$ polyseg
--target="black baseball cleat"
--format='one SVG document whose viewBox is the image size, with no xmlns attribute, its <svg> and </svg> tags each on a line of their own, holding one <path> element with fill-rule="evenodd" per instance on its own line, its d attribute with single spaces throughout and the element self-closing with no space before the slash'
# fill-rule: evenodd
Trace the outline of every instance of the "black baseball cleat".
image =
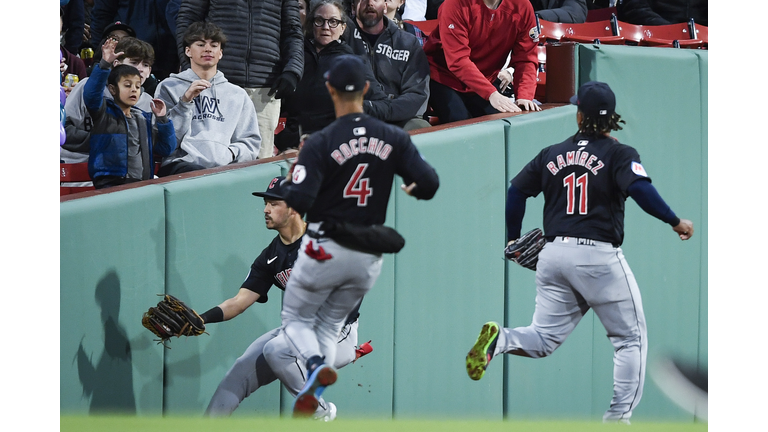
<svg viewBox="0 0 768 432">
<path fill-rule="evenodd" d="M 467 355 L 466 360 L 466 366 L 469 377 L 474 380 L 479 380 L 483 377 L 489 363 L 492 358 L 499 332 L 499 325 L 494 322 L 489 322 L 484 324 L 478 337 L 474 345 Z"/>
</svg>

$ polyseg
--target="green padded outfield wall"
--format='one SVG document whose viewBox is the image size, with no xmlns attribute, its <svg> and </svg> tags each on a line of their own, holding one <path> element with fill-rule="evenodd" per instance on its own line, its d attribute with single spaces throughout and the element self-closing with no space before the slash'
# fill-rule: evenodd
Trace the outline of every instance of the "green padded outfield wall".
<svg viewBox="0 0 768 432">
<path fill-rule="evenodd" d="M 140 318 L 158 293 L 163 292 L 165 276 L 165 221 L 163 187 L 150 185 L 144 187 L 60 203 L 60 407 L 62 414 L 111 411 L 143 415 L 155 415 L 162 412 L 163 383 L 163 349 L 152 342 L 152 335 L 140 325 Z"/>
<path fill-rule="evenodd" d="M 265 190 L 272 178 L 282 173 L 277 164 L 269 164 L 228 171 L 210 176 L 196 177 L 165 184 L 167 231 L 167 275 L 166 292 L 186 301 L 200 313 L 237 294 L 250 269 L 252 262 L 277 234 L 265 228 L 263 199 L 253 196 L 252 192 Z M 256 338 L 267 331 L 279 326 L 281 297 L 279 288 L 269 291 L 268 303 L 256 303 L 236 319 L 207 326 L 208 335 L 172 340 L 170 349 L 165 352 L 166 373 L 164 413 L 177 415 L 203 412 L 217 386 L 229 368 Z M 274 385 L 265 387 L 243 402 L 235 415 L 252 415 L 257 408 L 266 415 L 279 413 L 279 386 Z"/>
<path fill-rule="evenodd" d="M 600 418 L 611 397 L 612 349 L 599 322 L 590 312 L 563 346 L 549 358 L 537 360 L 508 356 L 495 359 L 484 379 L 476 383 L 465 376 L 464 357 L 484 321 L 497 320 L 510 326 L 529 325 L 534 308 L 534 273 L 503 261 L 505 192 L 509 181 L 542 147 L 560 141 L 575 131 L 575 107 L 563 107 L 413 136 L 414 143 L 440 174 L 441 186 L 434 200 L 421 202 L 404 195 L 395 183 L 386 222 L 407 238 L 403 252 L 385 258 L 381 276 L 361 308 L 359 342 L 371 340 L 375 352 L 340 371 L 339 382 L 325 393 L 345 417 L 526 418 Z M 71 322 L 73 310 L 81 317 L 76 328 L 60 335 L 61 411 L 81 413 L 114 410 L 149 415 L 161 413 L 201 415 L 220 380 L 234 361 L 256 337 L 279 324 L 280 290 L 272 290 L 269 303 L 255 305 L 235 320 L 208 326 L 209 335 L 173 340 L 171 351 L 153 342 L 153 336 L 140 325 L 140 317 L 163 291 L 182 297 L 201 312 L 235 294 L 255 257 L 276 234 L 264 228 L 262 200 L 250 195 L 287 168 L 284 163 L 269 163 L 61 203 L 61 313 Z M 636 147 L 658 190 L 679 216 L 694 220 L 696 235 L 688 242 L 679 241 L 668 226 L 641 211 L 630 199 L 627 205 L 627 232 L 624 251 L 640 285 L 649 326 L 649 361 L 668 351 L 707 364 L 706 73 L 706 51 L 586 45 L 578 47 L 579 81 L 608 80 L 618 95 L 618 111 L 628 121 L 624 130 L 614 134 L 623 142 Z M 277 415 L 288 410 L 293 400 L 274 382 L 248 398 L 234 415 Z M 692 421 L 692 417 L 670 403 L 648 377 L 644 396 L 634 419 Z M 542 197 L 529 200 L 523 229 L 541 225 Z"/>
<path fill-rule="evenodd" d="M 706 329 L 707 325 L 707 147 L 707 51 L 694 50 L 658 49 L 646 47 L 599 46 L 581 45 L 579 51 L 579 81 L 598 80 L 608 82 L 617 94 L 617 111 L 627 122 L 623 130 L 614 134 L 619 140 L 633 146 L 638 150 L 645 168 L 661 195 L 679 216 L 694 221 L 695 234 L 690 241 L 681 242 L 669 227 L 644 213 L 636 204 L 627 205 L 626 232 L 624 252 L 635 274 L 643 296 L 649 339 L 649 367 L 660 355 L 671 354 L 707 367 Z M 596 321 L 593 391 L 593 413 L 610 399 L 611 375 L 604 372 L 611 369 L 610 346 Z M 652 380 L 648 379 L 642 402 L 636 411 L 637 418 L 686 418 L 685 414 L 663 396 Z"/>
<path fill-rule="evenodd" d="M 435 167 L 440 177 L 440 189 L 431 201 L 417 201 L 400 193 L 396 197 L 396 227 L 407 240 L 406 247 L 395 258 L 395 344 L 394 417 L 466 418 L 502 419 L 502 370 L 491 370 L 482 382 L 474 382 L 466 376 L 464 358 L 482 324 L 490 318 L 503 315 L 504 286 L 504 260 L 499 253 L 504 247 L 504 207 L 506 187 L 504 181 L 504 122 L 499 120 L 414 136 L 413 140 L 426 160 Z"/>
</svg>

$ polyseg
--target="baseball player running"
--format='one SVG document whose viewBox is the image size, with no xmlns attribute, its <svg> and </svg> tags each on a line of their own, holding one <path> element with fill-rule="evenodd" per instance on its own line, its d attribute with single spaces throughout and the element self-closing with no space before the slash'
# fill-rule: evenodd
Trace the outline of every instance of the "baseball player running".
<svg viewBox="0 0 768 432">
<path fill-rule="evenodd" d="M 603 416 L 603 421 L 628 423 L 633 411 L 641 399 L 646 369 L 647 333 L 639 288 L 622 252 L 625 199 L 631 196 L 644 211 L 670 225 L 683 241 L 694 235 L 692 221 L 678 218 L 659 195 L 642 165 L 637 151 L 610 136 L 610 131 L 622 129 L 619 123 L 625 123 L 615 111 L 615 95 L 606 83 L 587 82 L 570 101 L 577 106 L 578 133 L 561 143 L 545 148 L 511 181 L 506 204 L 506 223 L 510 244 L 520 237 L 526 199 L 544 193 L 543 227 L 547 243 L 540 252 L 536 272 L 537 295 L 532 324 L 526 327 L 502 328 L 495 322 L 486 323 L 466 359 L 467 371 L 471 379 L 480 380 L 493 356 L 504 353 L 535 358 L 547 357 L 562 344 L 588 310 L 592 308 L 602 323 L 614 348 L 614 393 L 609 408 Z"/>
<path fill-rule="evenodd" d="M 212 308 L 201 315 L 206 324 L 227 321 L 242 313 L 254 303 L 267 303 L 269 290 L 274 284 L 284 290 L 291 273 L 306 226 L 299 213 L 287 206 L 283 198 L 281 184 L 283 176 L 273 178 L 265 192 L 253 192 L 255 196 L 263 197 L 265 202 L 264 215 L 267 228 L 278 231 L 277 235 L 252 264 L 248 276 L 235 296 Z M 256 339 L 236 361 L 219 385 L 206 410 L 206 416 L 229 416 L 244 399 L 260 387 L 279 379 L 292 395 L 296 395 L 304 384 L 307 376 L 304 366 L 304 360 L 300 360 L 287 344 L 272 344 L 268 353 L 264 348 L 266 343 L 278 335 L 280 328 L 276 328 Z M 333 366 L 339 369 L 373 350 L 367 342 L 356 350 L 359 301 L 345 319 L 343 329 L 337 341 L 339 354 Z M 336 418 L 336 406 L 320 399 L 314 417 L 328 421 Z M 269 365 L 265 359 L 266 354 L 274 360 Z"/>
<path fill-rule="evenodd" d="M 307 216 L 308 229 L 285 291 L 282 313 L 284 339 L 305 359 L 310 376 L 294 402 L 294 417 L 308 416 L 315 412 L 319 397 L 325 388 L 336 381 L 337 340 L 345 319 L 374 284 L 381 270 L 383 252 L 392 251 L 385 245 L 400 235 L 383 226 L 394 175 L 399 174 L 405 182 L 401 189 L 418 199 L 432 199 L 439 186 L 438 173 L 420 156 L 406 131 L 363 114 L 363 97 L 370 85 L 363 72 L 366 66 L 358 56 L 344 55 L 335 60 L 326 76 L 326 85 L 333 101 L 337 119 L 327 127 L 309 136 L 300 152 L 290 180 L 285 186 L 284 198 L 290 207 Z M 350 229 L 358 232 L 343 239 L 339 233 Z M 366 238 L 370 242 L 350 244 L 350 237 L 354 242 Z M 268 342 L 266 349 L 281 338 Z"/>
</svg>

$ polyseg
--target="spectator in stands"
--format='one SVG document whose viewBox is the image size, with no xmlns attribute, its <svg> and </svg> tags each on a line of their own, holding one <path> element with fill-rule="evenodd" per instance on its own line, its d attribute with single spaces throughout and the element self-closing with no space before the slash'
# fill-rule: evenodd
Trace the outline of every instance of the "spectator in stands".
<svg viewBox="0 0 768 432">
<path fill-rule="evenodd" d="M 408 32 L 416 36 L 422 46 L 427 36 L 417 27 L 410 23 L 403 20 L 402 15 L 405 5 L 405 0 L 386 0 L 387 9 L 385 14 L 388 19 L 396 24 L 399 28 Z"/>
<path fill-rule="evenodd" d="M 395 23 L 385 16 L 388 3 L 384 0 L 356 0 L 354 4 L 356 15 L 355 19 L 349 21 L 344 37 L 356 54 L 369 59 L 376 79 L 382 86 L 390 102 L 389 108 L 382 120 L 409 130 L 432 126 L 423 117 L 429 98 L 429 63 L 419 41 L 415 36 L 400 29 Z"/>
<path fill-rule="evenodd" d="M 72 91 L 69 95 L 65 106 L 66 118 L 66 132 L 67 138 L 66 143 L 62 146 L 61 159 L 67 163 L 76 163 L 88 161 L 90 149 L 90 133 L 93 126 L 93 121 L 84 102 L 84 84 L 89 80 L 85 77 Z M 151 45 L 132 37 L 124 37 L 118 42 L 116 37 L 112 37 L 108 40 L 116 42 L 116 50 L 120 55 L 114 60 L 113 65 L 126 64 L 136 67 L 140 72 L 142 84 L 150 74 L 154 59 L 154 51 Z M 135 107 L 150 113 L 152 97 L 146 92 L 142 92 Z M 104 88 L 104 97 L 111 98 L 112 94 Z"/>
<path fill-rule="evenodd" d="M 165 10 L 168 0 L 94 0 L 94 4 L 91 17 L 92 21 L 90 30 L 91 36 L 91 44 L 95 47 L 100 47 L 102 38 L 109 23 L 119 21 L 130 26 L 135 30 L 135 34 L 130 35 L 151 44 L 156 54 L 156 62 L 153 68 L 153 76 L 148 80 L 152 87 L 146 89 L 150 94 L 154 94 L 155 81 L 164 79 L 171 73 L 179 72 L 179 62 L 176 53 L 175 35 L 171 33 L 166 18 Z"/>
<path fill-rule="evenodd" d="M 91 18 L 92 11 L 94 4 L 94 0 L 84 0 L 84 26 L 83 39 L 81 43 L 81 50 L 83 47 L 87 47 L 94 48 L 91 44 L 90 26 L 92 21 Z"/>
<path fill-rule="evenodd" d="M 184 38 L 185 52 L 190 61 L 190 68 L 178 74 L 174 74 L 159 83 L 156 96 L 164 101 L 168 109 L 168 115 L 173 122 L 178 146 L 172 154 L 163 160 L 162 165 L 157 173 L 159 177 L 258 159 L 261 142 L 255 108 L 245 90 L 228 82 L 224 74 L 217 67 L 226 47 L 227 39 L 219 27 L 211 23 L 199 22 L 188 26 Z"/>
<path fill-rule="evenodd" d="M 109 39 L 117 40 L 118 42 L 125 37 L 136 37 L 136 33 L 133 28 L 119 21 L 118 21 L 111 24 L 104 29 L 103 36 L 98 45 L 94 45 L 94 50 L 93 63 L 89 69 L 89 73 L 93 66 L 101 60 L 101 46 Z"/>
<path fill-rule="evenodd" d="M 303 30 L 306 20 L 306 15 L 308 11 L 309 7 L 309 0 L 298 0 L 299 6 L 299 15 L 301 24 Z"/>
<path fill-rule="evenodd" d="M 540 18 L 550 22 L 571 23 L 582 23 L 586 22 L 587 14 L 588 10 L 587 5 L 587 0 L 530 0 L 535 12 Z"/>
<path fill-rule="evenodd" d="M 172 121 L 166 115 L 165 103 L 159 99 L 152 99 L 151 114 L 135 108 L 141 94 L 141 72 L 131 65 L 119 64 L 112 69 L 121 54 L 115 51 L 116 41 L 110 40 L 102 46 L 102 58 L 99 64 L 95 66 L 89 79 L 85 84 L 83 98 L 93 121 L 88 169 L 95 188 L 99 189 L 154 178 L 154 164 L 153 155 L 168 156 L 176 147 L 176 140 Z M 102 95 L 106 87 L 113 97 L 111 99 Z"/>
<path fill-rule="evenodd" d="M 176 19 L 177 21 L 178 13 L 182 0 L 169 0 L 167 5 L 165 9 L 165 13 L 166 21 L 171 32 L 174 38 L 177 36 Z"/>
<path fill-rule="evenodd" d="M 617 18 L 621 21 L 641 25 L 663 25 L 688 22 L 692 17 L 695 23 L 705 26 L 708 25 L 708 0 L 620 0 L 617 4 Z"/>
<path fill-rule="evenodd" d="M 405 6 L 403 10 L 402 18 L 405 20 L 416 21 L 422 21 L 426 20 L 427 4 L 428 0 L 410 0 Z"/>
<path fill-rule="evenodd" d="M 176 21 L 178 47 L 182 65 L 188 64 L 183 45 L 183 36 L 188 26 L 195 22 L 208 21 L 219 26 L 228 37 L 228 53 L 218 66 L 230 82 L 243 88 L 247 91 L 256 109 L 262 141 L 259 158 L 271 157 L 274 153 L 274 132 L 279 122 L 281 99 L 294 92 L 302 74 L 304 64 L 299 6 L 296 0 L 183 0 Z"/>
<path fill-rule="evenodd" d="M 63 84 L 64 79 L 67 74 L 73 74 L 78 76 L 78 81 L 87 78 L 87 70 L 83 61 L 65 47 L 63 43 L 64 37 L 64 9 L 60 7 L 60 40 L 61 38 L 60 50 L 62 61 L 60 69 L 61 73 L 60 82 Z M 64 92 L 68 95 L 72 89 L 71 87 L 66 87 Z"/>
<path fill-rule="evenodd" d="M 325 85 L 326 81 L 324 75 L 336 57 L 343 54 L 355 54 L 342 37 L 350 20 L 344 11 L 342 0 L 319 0 L 311 2 L 311 8 L 308 12 L 304 28 L 305 34 L 304 54 L 305 60 L 303 75 L 295 93 L 284 100 L 285 107 L 283 114 L 286 119 L 286 128 L 276 136 L 276 146 L 280 152 L 297 147 L 301 136 L 317 131 L 334 121 L 336 117 L 333 103 Z M 392 105 L 383 88 L 377 81 L 367 59 L 362 59 L 367 66 L 366 73 L 371 88 L 365 96 L 365 113 L 383 120 L 387 116 L 391 115 Z"/>
<path fill-rule="evenodd" d="M 69 0 L 67 4 L 61 7 L 62 11 L 62 16 L 63 26 L 61 34 L 62 38 L 62 45 L 71 53 L 77 55 L 83 42 L 84 24 L 85 23 L 84 0 Z"/>
<path fill-rule="evenodd" d="M 430 105 L 441 122 L 446 123 L 501 112 L 537 111 L 541 108 L 533 101 L 536 88 L 537 53 L 538 35 L 534 13 L 529 0 L 447 0 L 441 5 L 437 28 L 430 34 L 424 46 L 431 67 Z M 514 87 L 515 101 L 501 94 L 493 83 L 509 57 L 514 71 Z"/>
</svg>

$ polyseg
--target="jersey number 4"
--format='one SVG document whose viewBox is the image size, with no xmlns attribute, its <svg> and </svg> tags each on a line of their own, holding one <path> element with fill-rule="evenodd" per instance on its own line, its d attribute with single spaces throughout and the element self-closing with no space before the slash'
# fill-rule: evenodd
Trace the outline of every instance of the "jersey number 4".
<svg viewBox="0 0 768 432">
<path fill-rule="evenodd" d="M 362 207 L 367 206 L 369 196 L 373 194 L 373 188 L 369 187 L 370 179 L 368 178 L 362 178 L 368 166 L 368 163 L 360 163 L 357 167 L 344 189 L 343 198 L 357 198 L 357 206 Z"/>
<path fill-rule="evenodd" d="M 579 214 L 586 215 L 588 212 L 588 198 L 587 194 L 588 176 L 586 173 L 576 178 L 575 173 L 571 173 L 563 179 L 563 183 L 567 190 L 567 206 L 566 210 L 567 214 L 574 214 L 577 200 L 576 195 L 576 188 L 580 189 L 578 201 L 578 210 Z"/>
</svg>

